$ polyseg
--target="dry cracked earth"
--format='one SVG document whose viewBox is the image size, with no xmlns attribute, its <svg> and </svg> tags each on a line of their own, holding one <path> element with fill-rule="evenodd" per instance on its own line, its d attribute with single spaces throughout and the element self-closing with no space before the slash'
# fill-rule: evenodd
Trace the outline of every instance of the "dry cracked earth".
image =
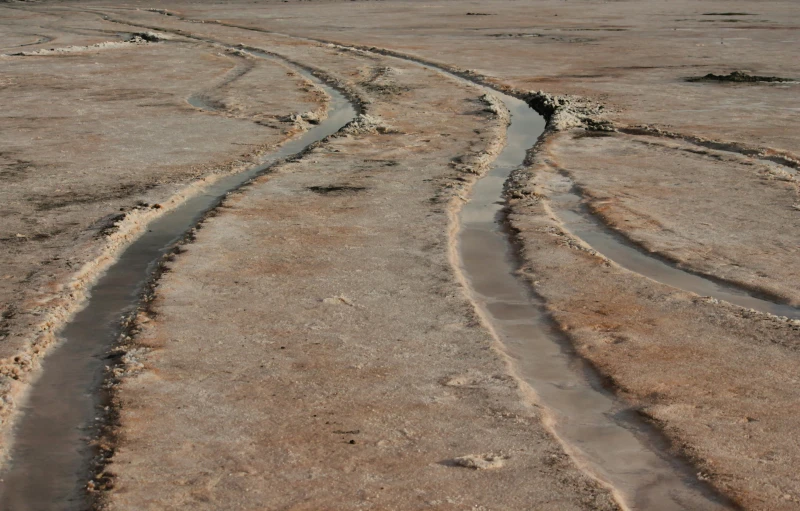
<svg viewBox="0 0 800 511">
<path fill-rule="evenodd" d="M 0 1 L 0 509 L 11 511 L 51 509 L 516 509 L 555 510 L 800 509 L 800 98 L 800 8 L 795 1 L 713 0 L 357 1 L 43 1 Z M 597 416 L 636 437 L 639 447 L 675 471 L 664 498 L 647 496 L 653 481 L 646 469 L 617 474 L 596 459 L 635 456 L 590 426 L 579 436 L 565 434 L 575 403 L 546 398 L 557 383 L 525 376 L 541 352 L 511 350 L 471 283 L 499 270 L 464 271 L 460 212 L 511 136 L 502 93 L 521 99 L 548 122 L 543 134 L 529 132 L 530 150 L 493 202 L 503 204 L 495 229 L 506 239 L 507 269 L 526 291 L 539 315 L 577 385 L 615 404 Z M 119 286 L 147 282 L 121 318 L 86 330 L 104 355 L 93 355 L 103 367 L 85 393 L 93 402 L 71 443 L 51 448 L 80 455 L 80 466 L 58 481 L 23 462 L 37 433 L 25 427 L 44 375 L 65 370 L 54 357 L 71 343 L 60 334 L 92 298 L 92 287 L 159 219 L 337 118 L 342 93 L 356 113 L 347 125 L 222 196 L 154 267 Z M 70 398 L 53 384 L 44 393 L 55 411 Z"/>
</svg>

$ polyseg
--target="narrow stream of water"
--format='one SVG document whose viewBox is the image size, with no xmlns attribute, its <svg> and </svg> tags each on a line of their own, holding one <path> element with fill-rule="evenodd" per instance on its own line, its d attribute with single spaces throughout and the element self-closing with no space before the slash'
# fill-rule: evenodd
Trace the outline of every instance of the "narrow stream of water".
<svg viewBox="0 0 800 511">
<path fill-rule="evenodd" d="M 569 345 L 544 314 L 543 304 L 515 274 L 518 265 L 512 245 L 504 228 L 504 211 L 503 186 L 510 173 L 522 164 L 528 148 L 532 147 L 545 128 L 544 120 L 523 101 L 494 91 L 489 91 L 502 99 L 512 116 L 507 145 L 488 174 L 476 183 L 470 200 L 462 209 L 459 241 L 462 269 L 469 282 L 473 297 L 498 334 L 507 352 L 514 360 L 518 373 L 535 392 L 553 420 L 553 430 L 574 460 L 612 488 L 618 501 L 625 509 L 653 511 L 727 509 L 693 479 L 691 468 L 673 459 L 657 445 L 659 438 L 640 420 L 600 387 L 595 376 L 569 351 Z"/>
<path fill-rule="evenodd" d="M 793 319 L 800 319 L 800 310 L 790 305 L 778 303 L 760 298 L 748 291 L 723 282 L 716 282 L 709 278 L 683 270 L 654 256 L 645 253 L 622 238 L 590 213 L 582 204 L 582 198 L 571 190 L 553 195 L 551 202 L 558 217 L 569 231 L 603 255 L 626 269 L 671 286 L 703 296 L 708 296 L 747 308 Z"/>
<path fill-rule="evenodd" d="M 82 511 L 88 506 L 83 486 L 87 481 L 92 450 L 88 442 L 97 435 L 95 420 L 98 415 L 99 391 L 107 362 L 106 357 L 120 330 L 120 319 L 136 307 L 144 285 L 161 257 L 228 192 L 238 188 L 279 160 L 301 152 L 309 145 L 338 131 L 356 116 L 356 109 L 340 92 L 322 82 L 304 69 L 296 68 L 297 72 L 326 90 L 331 98 L 328 117 L 317 126 L 284 144 L 264 162 L 241 173 L 224 177 L 208 187 L 202 194 L 195 196 L 150 224 L 147 231 L 124 251 L 119 260 L 103 275 L 92 289 L 87 306 L 74 317 L 59 336 L 62 342 L 45 358 L 38 379 L 33 383 L 28 398 L 20 407 L 20 418 L 15 428 L 10 465 L 0 477 L 0 507 L 5 511 Z M 263 58 L 275 58 L 253 50 L 253 55 Z"/>
</svg>

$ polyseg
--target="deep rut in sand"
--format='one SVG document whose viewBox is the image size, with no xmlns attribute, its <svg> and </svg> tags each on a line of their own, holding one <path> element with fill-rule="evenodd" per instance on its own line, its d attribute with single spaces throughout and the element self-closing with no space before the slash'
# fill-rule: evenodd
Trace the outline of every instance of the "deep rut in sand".
<svg viewBox="0 0 800 511">
<path fill-rule="evenodd" d="M 162 258 L 170 252 L 176 243 L 231 191 L 242 186 L 280 160 L 301 154 L 312 144 L 334 134 L 355 118 L 358 109 L 341 92 L 326 84 L 304 68 L 296 67 L 297 73 L 324 89 L 331 98 L 328 117 L 305 133 L 285 143 L 261 163 L 243 172 L 223 177 L 198 194 L 149 224 L 146 231 L 123 252 L 119 259 L 93 286 L 87 305 L 68 323 L 59 336 L 62 341 L 44 360 L 38 377 L 18 411 L 20 415 L 13 432 L 14 440 L 7 469 L 0 476 L 0 501 L 5 511 L 42 510 L 76 511 L 88 508 L 84 486 L 89 479 L 90 462 L 94 452 L 88 441 L 97 435 L 97 423 L 102 415 L 100 393 L 109 352 L 121 330 L 121 319 L 136 309 L 145 286 Z M 249 51 L 255 57 L 270 59 L 277 58 L 262 52 Z"/>
</svg>

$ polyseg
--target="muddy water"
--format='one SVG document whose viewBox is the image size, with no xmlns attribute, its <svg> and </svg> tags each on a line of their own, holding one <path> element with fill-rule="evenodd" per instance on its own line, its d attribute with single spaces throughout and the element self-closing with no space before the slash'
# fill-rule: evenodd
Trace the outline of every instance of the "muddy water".
<svg viewBox="0 0 800 511">
<path fill-rule="evenodd" d="M 219 110 L 216 105 L 209 101 L 207 99 L 203 94 L 199 93 L 197 94 L 193 94 L 188 97 L 186 101 L 192 106 L 199 109 L 210 112 L 216 112 Z"/>
<path fill-rule="evenodd" d="M 800 310 L 790 305 L 782 304 L 760 298 L 748 291 L 723 282 L 716 282 L 709 278 L 688 272 L 648 254 L 628 243 L 589 213 L 582 204 L 581 197 L 572 192 L 564 192 L 553 195 L 551 203 L 558 217 L 569 231 L 590 245 L 594 249 L 624 268 L 665 284 L 703 296 L 708 296 L 750 309 L 795 319 L 800 319 Z"/>
<path fill-rule="evenodd" d="M 547 411 L 553 431 L 576 462 L 612 489 L 619 503 L 625 509 L 654 511 L 727 509 L 692 479 L 690 467 L 670 458 L 658 444 L 659 440 L 631 411 L 624 409 L 614 397 L 601 389 L 596 377 L 570 351 L 568 345 L 543 313 L 542 303 L 515 274 L 518 265 L 512 245 L 504 228 L 503 184 L 511 172 L 523 162 L 526 150 L 534 144 L 544 128 L 544 120 L 521 100 L 492 91 L 501 98 L 512 113 L 512 122 L 508 130 L 508 143 L 488 175 L 477 182 L 472 192 L 472 198 L 462 209 L 459 242 L 462 269 L 469 282 L 471 294 L 500 339 L 508 355 L 513 359 L 518 375 L 532 388 Z"/>
<path fill-rule="evenodd" d="M 86 509 L 88 504 L 82 487 L 87 482 L 92 450 L 87 442 L 96 435 L 95 421 L 99 413 L 98 391 L 104 377 L 105 358 L 118 333 L 120 318 L 134 309 L 147 279 L 160 258 L 212 207 L 228 192 L 241 186 L 276 161 L 300 152 L 310 144 L 338 131 L 356 115 L 356 110 L 344 96 L 302 69 L 296 69 L 305 77 L 324 88 L 332 98 L 328 118 L 302 135 L 288 142 L 261 164 L 241 173 L 223 178 L 195 197 L 153 222 L 145 233 L 124 251 L 120 258 L 94 286 L 88 304 L 66 327 L 60 335 L 61 343 L 44 359 L 39 378 L 33 385 L 27 401 L 20 406 L 21 416 L 15 429 L 9 467 L 0 477 L 0 508 L 5 511 L 66 511 Z M 263 59 L 270 57 L 252 52 Z"/>
</svg>

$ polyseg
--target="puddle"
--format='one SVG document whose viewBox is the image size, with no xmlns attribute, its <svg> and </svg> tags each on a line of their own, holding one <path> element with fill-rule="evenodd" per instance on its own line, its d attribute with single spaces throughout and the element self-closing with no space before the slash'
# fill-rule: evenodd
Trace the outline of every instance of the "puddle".
<svg viewBox="0 0 800 511">
<path fill-rule="evenodd" d="M 203 94 L 193 94 L 188 97 L 186 101 L 192 106 L 199 109 L 210 112 L 215 112 L 219 111 L 216 105 L 212 104 L 209 100 L 208 102 L 206 98 Z"/>
<path fill-rule="evenodd" d="M 761 298 L 742 288 L 683 270 L 653 255 L 647 254 L 610 229 L 585 209 L 582 203 L 581 197 L 572 192 L 555 194 L 551 199 L 551 203 L 557 216 L 568 230 L 607 258 L 627 269 L 667 285 L 703 296 L 707 296 L 734 304 L 742 307 L 793 319 L 800 319 L 800 310 L 790 305 L 777 303 Z"/>
<path fill-rule="evenodd" d="M 15 429 L 10 463 L 4 474 L 0 475 L 0 500 L 4 511 L 39 511 L 44 510 L 77 511 L 86 509 L 88 505 L 83 486 L 89 480 L 88 467 L 93 452 L 88 443 L 97 433 L 95 425 L 99 401 L 98 395 L 107 362 L 105 358 L 118 335 L 120 318 L 136 307 L 144 284 L 160 258 L 228 192 L 237 188 L 264 171 L 277 160 L 299 153 L 310 144 L 335 133 L 356 116 L 356 109 L 340 92 L 326 85 L 304 69 L 296 68 L 297 72 L 316 84 L 322 86 L 331 97 L 329 116 L 318 125 L 296 138 L 285 143 L 262 163 L 244 172 L 222 178 L 198 195 L 151 223 L 147 231 L 124 251 L 120 258 L 92 288 L 87 307 L 77 314 L 59 336 L 63 342 L 44 358 L 39 378 L 33 383 L 28 399 L 20 407 L 21 414 Z M 275 59 L 264 53 L 250 51 L 256 57 Z"/>
</svg>

